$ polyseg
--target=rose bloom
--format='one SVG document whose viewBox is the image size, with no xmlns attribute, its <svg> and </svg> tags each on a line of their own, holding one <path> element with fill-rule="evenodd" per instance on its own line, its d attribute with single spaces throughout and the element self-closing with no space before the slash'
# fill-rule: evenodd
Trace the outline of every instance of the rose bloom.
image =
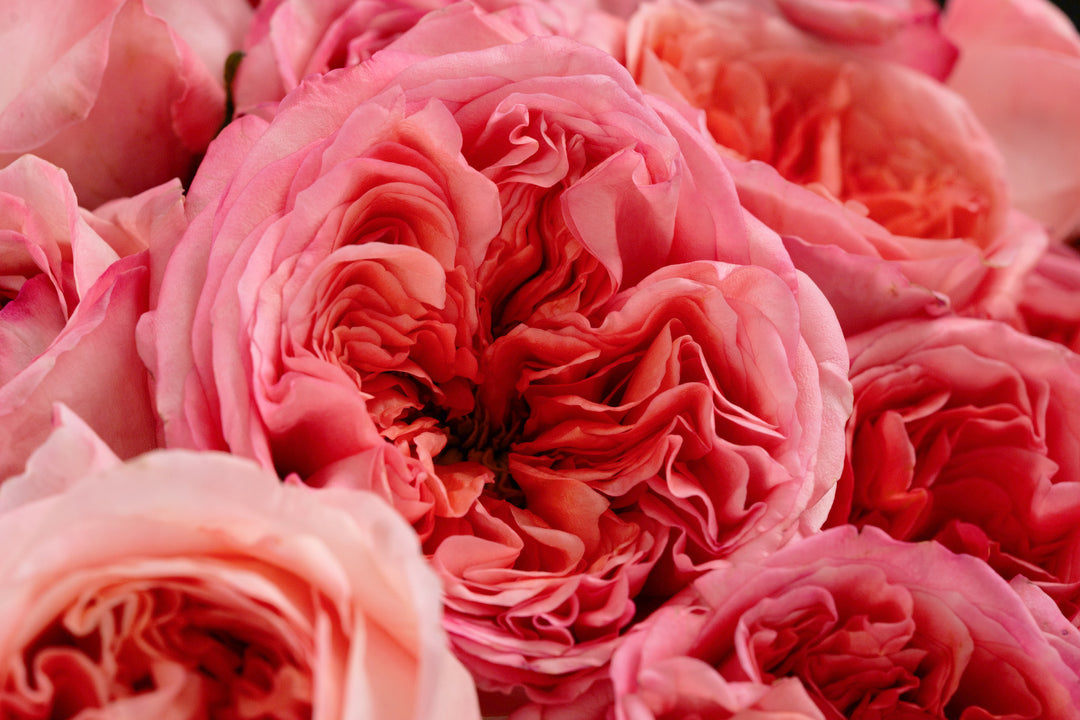
<svg viewBox="0 0 1080 720">
<path fill-rule="evenodd" d="M 830 307 L 812 284 L 793 270 L 778 237 L 744 214 L 715 150 L 666 104 L 648 102 L 619 63 L 598 50 L 558 37 L 526 39 L 499 18 L 462 6 L 430 16 L 364 65 L 309 79 L 285 100 L 272 120 L 242 117 L 215 141 L 188 195 L 193 221 L 168 262 L 158 306 L 145 322 L 166 441 L 171 445 L 229 450 L 314 486 L 370 487 L 390 500 L 419 532 L 447 591 L 447 625 L 456 649 L 486 691 L 515 694 L 506 702 L 571 702 L 593 681 L 633 618 L 739 546 L 766 552 L 823 522 L 842 461 L 843 426 L 850 408 L 846 349 Z M 462 52 L 424 57 L 423 49 L 445 47 L 447 37 L 462 44 Z"/>
<path fill-rule="evenodd" d="M 423 561 L 415 535 L 394 511 L 370 493 L 340 491 L 317 494 L 304 487 L 290 487 L 249 461 L 221 454 L 180 451 L 152 453 L 123 464 L 76 418 L 60 406 L 61 426 L 32 458 L 26 473 L 8 481 L 0 492 L 0 537 L 6 550 L 0 570 L 0 714 L 13 720 L 61 717 L 277 718 L 479 718 L 475 691 L 463 667 L 452 657 L 440 624 L 439 582 Z"/>
<path fill-rule="evenodd" d="M 53 403 L 61 400 L 77 410 L 124 458 L 156 446 L 155 421 L 147 374 L 135 346 L 135 322 L 148 305 L 148 274 L 146 249 L 152 237 L 182 229 L 184 222 L 180 184 L 176 180 L 132 198 L 110 202 L 92 213 L 81 208 L 64 171 L 34 156 L 25 156 L 0 170 L 0 480 L 20 471 L 28 455 L 47 435 Z"/>
<path fill-rule="evenodd" d="M 260 103 L 279 101 L 307 76 L 361 63 L 415 25 L 427 13 L 450 6 L 456 0 L 268 0 L 259 4 L 244 43 L 245 56 L 237 71 L 235 86 L 237 107 L 249 110 Z M 530 34 L 568 36 L 592 44 L 611 53 L 621 53 L 625 23 L 590 0 L 481 0 L 473 3 L 491 12 L 503 9 Z"/>
<path fill-rule="evenodd" d="M 937 544 L 897 542 L 876 529 L 844 527 L 798 541 L 760 562 L 739 562 L 698 579 L 679 603 L 662 609 L 631 633 L 612 661 L 616 720 L 661 720 L 690 717 L 735 718 L 742 720 L 798 720 L 902 718 L 1015 718 L 1052 720 L 1076 717 L 1080 703 L 1080 665 L 1075 664 L 1076 633 L 1052 606 L 1032 610 L 1005 582 L 977 559 L 954 554 Z M 1060 630 L 1071 636 L 1062 643 Z"/>
<path fill-rule="evenodd" d="M 259 4 L 244 42 L 245 55 L 237 71 L 234 91 L 239 108 L 249 108 L 261 102 L 277 102 L 309 75 L 360 63 L 411 27 L 429 11 L 447 6 L 450 0 L 268 0 Z"/>
<path fill-rule="evenodd" d="M 0 167 L 24 153 L 33 153 L 66 169 L 83 206 L 93 208 L 107 200 L 136 194 L 176 177 L 188 180 L 196 162 L 224 120 L 225 100 L 222 72 L 227 54 L 239 48 L 252 9 L 241 0 L 11 0 L 0 17 L 0 35 L 7 55 L 20 61 L 8 65 L 0 79 Z"/>
<path fill-rule="evenodd" d="M 1061 240 L 1080 236 L 1080 135 L 1075 131 L 1080 122 L 1080 35 L 1068 16 L 1047 0 L 949 0 L 941 30 L 959 49 L 959 59 L 948 78 L 948 85 L 966 99 L 1003 154 L 1015 205 L 1044 224 L 1054 239 Z"/>
<path fill-rule="evenodd" d="M 1003 164 L 993 142 L 961 98 L 930 77 L 905 66 L 861 53 L 858 44 L 828 42 L 789 23 L 781 12 L 756 2 L 719 2 L 702 5 L 670 0 L 644 5 L 630 21 L 627 54 L 629 67 L 641 86 L 669 97 L 680 96 L 703 110 L 705 123 L 720 148 L 733 159 L 729 163 L 743 205 L 783 236 L 797 267 L 806 271 L 830 298 L 848 335 L 893 318 L 938 311 L 943 304 L 971 313 L 1006 316 L 1013 310 L 1020 276 L 1032 265 L 1046 240 L 1039 225 L 1011 211 Z M 781 7 L 801 7 L 808 12 L 812 3 L 781 3 Z M 831 14 L 813 15 L 823 25 Z"/>
<path fill-rule="evenodd" d="M 851 377 L 855 391 L 855 408 L 848 426 L 848 461 L 830 517 L 830 524 L 876 525 L 901 540 L 937 539 L 956 551 L 970 553 L 985 560 L 1008 579 L 1019 573 L 1037 581 L 1069 583 L 1079 581 L 1080 453 L 1076 452 L 1080 429 L 1080 357 L 1058 344 L 1022 334 L 1001 322 L 950 317 L 929 321 L 906 321 L 890 324 L 850 339 Z"/>
</svg>

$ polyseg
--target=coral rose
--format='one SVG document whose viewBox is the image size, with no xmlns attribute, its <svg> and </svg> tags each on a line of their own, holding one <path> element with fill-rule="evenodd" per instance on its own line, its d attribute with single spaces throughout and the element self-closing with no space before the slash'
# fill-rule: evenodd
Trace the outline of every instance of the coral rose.
<svg viewBox="0 0 1080 720">
<path fill-rule="evenodd" d="M 482 674 L 506 684 L 547 685 L 544 675 L 563 676 L 558 701 L 583 680 L 569 674 L 584 665 L 601 663 L 639 606 L 628 600 L 641 594 L 642 607 L 677 592 L 688 580 L 736 550 L 765 555 L 799 531 L 814 532 L 832 500 L 832 469 L 839 450 L 828 441 L 847 411 L 841 357 L 833 356 L 814 326 L 828 313 L 827 304 L 805 278 L 795 289 L 764 268 L 702 262 L 676 265 L 660 270 L 614 298 L 598 327 L 579 316 L 555 317 L 516 327 L 494 342 L 484 359 L 492 373 L 477 390 L 477 408 L 451 436 L 438 462 L 465 459 L 491 467 L 495 476 L 473 491 L 473 505 L 460 517 L 440 520 L 427 544 L 446 578 L 449 627 Z M 545 658 L 534 636 L 560 651 Z M 654 567 L 661 544 L 671 547 Z"/>
<path fill-rule="evenodd" d="M 845 526 L 799 541 L 760 562 L 739 562 L 699 578 L 679 604 L 662 609 L 629 636 L 612 661 L 616 720 L 657 720 L 690 717 L 737 718 L 741 720 L 818 720 L 824 718 L 1016 718 L 1052 720 L 1076 717 L 1080 703 L 1080 676 L 1069 660 L 1076 647 L 1063 646 L 1041 626 L 1052 606 L 1034 615 L 1011 588 L 980 561 L 952 553 L 935 543 L 903 544 L 870 527 L 859 533 Z"/>
<path fill-rule="evenodd" d="M 923 312 L 946 300 L 958 311 L 1006 316 L 1013 310 L 1019 277 L 1031 267 L 1045 241 L 1040 227 L 1011 211 L 1003 164 L 995 145 L 961 98 L 931 78 L 904 66 L 821 41 L 798 30 L 779 13 L 753 3 L 724 2 L 701 5 L 673 0 L 643 6 L 629 23 L 628 65 L 642 86 L 668 96 L 681 96 L 704 111 L 706 124 L 717 144 L 733 158 L 730 165 L 743 205 L 784 237 L 795 263 L 816 281 L 836 308 L 847 333 L 859 332 L 885 320 Z"/>
<path fill-rule="evenodd" d="M 79 421 L 61 408 L 62 425 L 32 458 L 26 473 L 9 481 L 0 492 L 0 534 L 6 551 L 0 571 L 0 713 L 13 720 L 81 716 L 191 718 L 331 718 L 425 720 L 432 717 L 479 719 L 475 691 L 462 666 L 452 657 L 440 624 L 440 592 L 437 580 L 425 565 L 414 534 L 393 510 L 369 493 L 342 492 L 319 495 L 304 487 L 288 487 L 252 462 L 216 453 L 158 452 L 121 464 Z"/>
<path fill-rule="evenodd" d="M 175 181 L 132 198 L 111 202 L 92 213 L 81 208 L 64 171 L 34 156 L 24 156 L 0 171 L 0 479 L 20 471 L 28 455 L 48 433 L 52 402 L 63 401 L 74 408 L 126 458 L 156 445 L 155 422 L 146 370 L 136 351 L 134 327 L 138 316 L 148 308 L 147 248 L 151 238 L 180 231 L 185 225 L 180 184 Z"/>
<path fill-rule="evenodd" d="M 855 407 L 848 429 L 848 464 L 838 489 L 829 524 L 876 525 L 902 541 L 936 539 L 959 552 L 968 552 L 985 560 L 1008 579 L 1018 573 L 1042 582 L 1080 582 L 1080 537 L 1076 521 L 1080 514 L 1080 455 L 1077 451 L 1080 422 L 1075 410 L 1080 402 L 1080 357 L 1058 344 L 1023 334 L 1000 322 L 949 317 L 930 321 L 905 321 L 889 324 L 850 339 L 851 377 L 855 391 Z"/>
<path fill-rule="evenodd" d="M 167 265 L 159 304 L 146 322 L 166 440 L 173 445 L 229 450 L 316 486 L 368 486 L 390 499 L 420 533 L 447 589 L 447 625 L 456 648 L 485 690 L 552 702 L 572 701 L 597 677 L 622 633 L 648 605 L 638 595 L 666 596 L 735 547 L 756 546 L 762 553 L 823 522 L 842 460 L 842 428 L 850 407 L 846 351 L 835 317 L 819 292 L 792 268 L 780 240 L 741 210 L 722 162 L 710 144 L 665 103 L 647 101 L 618 62 L 599 51 L 559 37 L 527 38 L 500 19 L 461 6 L 431 15 L 365 64 L 310 79 L 288 97 L 270 122 L 252 115 L 232 124 L 212 146 L 189 195 L 195 217 Z M 451 38 L 466 50 L 426 57 L 423 49 L 444 48 Z M 589 429 L 560 425 L 560 417 L 588 420 Z"/>
<path fill-rule="evenodd" d="M 6 3 L 0 22 L 5 51 L 20 62 L 11 64 L 0 78 L 0 165 L 8 164 L 23 153 L 33 153 L 66 169 L 82 205 L 92 208 L 110 199 L 133 195 L 176 177 L 189 180 L 195 163 L 224 120 L 225 100 L 222 73 L 227 54 L 239 48 L 252 9 L 242 0 L 189 0 L 179 3 L 166 0 L 18 0 Z"/>
</svg>

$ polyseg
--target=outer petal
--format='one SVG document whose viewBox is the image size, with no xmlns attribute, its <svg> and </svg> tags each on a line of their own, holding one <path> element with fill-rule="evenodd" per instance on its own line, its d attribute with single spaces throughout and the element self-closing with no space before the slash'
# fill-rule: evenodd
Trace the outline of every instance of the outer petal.
<svg viewBox="0 0 1080 720">
<path fill-rule="evenodd" d="M 1033 271 L 1026 276 L 1019 306 L 1020 324 L 1031 334 L 1061 343 L 1075 352 L 1080 352 L 1080 267 L 1080 253 L 1069 245 L 1053 245 L 1040 259 Z"/>
<path fill-rule="evenodd" d="M 784 238 L 799 268 L 809 273 L 837 308 L 846 332 L 855 332 L 892 317 L 931 311 L 945 298 L 959 312 L 1008 317 L 1014 310 L 1020 277 L 1031 268 L 1045 241 L 1039 228 L 1011 210 L 1003 163 L 991 138 L 962 99 L 935 80 L 885 58 L 859 58 L 862 48 L 841 47 L 806 36 L 800 23 L 829 25 L 840 17 L 853 21 L 852 32 L 862 28 L 860 10 L 890 13 L 882 4 L 853 2 L 717 3 L 702 5 L 674 0 L 642 6 L 629 22 L 627 64 L 641 85 L 666 97 L 680 98 L 703 110 L 702 118 L 720 150 L 732 159 L 728 163 L 744 206 Z M 834 272 L 840 262 L 852 275 Z M 800 18 L 794 26 L 783 13 Z"/>
<path fill-rule="evenodd" d="M 20 470 L 31 452 L 49 433 L 53 403 L 62 401 L 87 421 L 121 457 L 130 457 L 156 446 L 156 419 L 151 399 L 147 372 L 136 351 L 135 326 L 138 317 L 147 308 L 148 272 L 145 253 L 116 262 L 90 290 L 64 329 L 44 353 L 0 389 L 0 477 L 6 478 Z"/>
<path fill-rule="evenodd" d="M 101 0 L 90 3 L 77 3 L 81 12 L 75 12 L 59 3 L 53 5 L 27 0 L 9 5 L 5 35 L 13 43 L 26 38 L 24 61 L 19 67 L 23 73 L 6 73 L 1 98 L 3 109 L 0 113 L 0 153 L 22 153 L 41 145 L 61 129 L 86 117 L 100 88 L 107 60 L 110 33 L 122 0 Z M 24 28 L 42 24 L 58 14 L 73 21 L 53 45 L 33 40 Z"/>
<path fill-rule="evenodd" d="M 806 31 L 862 54 L 907 65 L 938 79 L 946 78 L 957 52 L 938 29 L 939 6 L 930 0 L 775 0 L 776 4 L 789 21 Z"/>
<path fill-rule="evenodd" d="M 942 29 L 960 49 L 959 61 L 948 79 L 949 85 L 966 99 L 1003 154 L 1016 206 L 1044 224 L 1055 240 L 1068 239 L 1080 232 L 1080 138 L 1075 130 L 1080 120 L 1080 35 L 1064 13 L 1047 1 L 1039 0 L 950 0 Z"/>
<path fill-rule="evenodd" d="M 0 317 L 0 413 L 9 432 L 4 434 L 0 479 L 20 468 L 28 453 L 47 433 L 53 401 L 69 402 L 126 456 L 153 446 L 156 421 L 149 401 L 146 370 L 134 353 L 134 324 L 147 305 L 146 252 L 152 238 L 160 238 L 184 226 L 182 191 L 178 180 L 107 205 L 97 215 L 78 207 L 72 190 L 62 170 L 32 156 L 24 156 L 0 172 L 0 248 L 0 273 L 6 285 Z"/>
<path fill-rule="evenodd" d="M 16 36 L 34 36 L 26 29 L 49 27 L 48 36 L 56 38 L 55 44 L 34 42 L 35 51 L 24 53 L 23 74 L 10 75 L 7 92 L 0 92 L 0 163 L 7 164 L 20 154 L 31 151 L 66 169 L 83 206 L 94 207 L 111 198 L 132 195 L 175 177 L 190 178 L 193 163 L 220 126 L 224 115 L 224 95 L 219 67 L 206 67 L 197 53 L 187 46 L 167 23 L 148 12 L 142 0 L 95 2 L 92 9 L 67 7 L 68 3 L 58 0 L 46 3 L 19 3 L 5 18 Z M 207 40 L 218 28 L 193 33 L 206 57 L 217 56 L 221 45 Z M 247 8 L 237 15 L 220 19 L 224 22 L 243 21 Z M 59 33 L 51 25 L 57 17 L 65 24 Z M 239 0 L 230 3 L 243 8 Z"/>
<path fill-rule="evenodd" d="M 43 442 L 30 457 L 23 473 L 8 479 L 0 488 L 0 513 L 49 496 L 61 493 L 90 474 L 118 465 L 121 461 L 115 454 L 86 424 L 65 405 L 58 403 L 53 407 L 53 429 Z"/>
</svg>

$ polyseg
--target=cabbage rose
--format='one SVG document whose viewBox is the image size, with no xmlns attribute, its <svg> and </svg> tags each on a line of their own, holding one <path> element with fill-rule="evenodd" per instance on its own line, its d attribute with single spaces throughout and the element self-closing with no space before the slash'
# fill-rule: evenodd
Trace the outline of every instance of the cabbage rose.
<svg viewBox="0 0 1080 720">
<path fill-rule="evenodd" d="M 1059 643 L 1062 618 L 1031 607 L 981 561 L 953 554 L 935 543 L 912 544 L 895 541 L 873 527 L 858 532 L 845 526 L 796 542 L 761 562 L 739 562 L 698 579 L 680 602 L 661 610 L 629 636 L 613 660 L 614 717 L 620 720 L 662 720 L 689 717 L 736 718 L 740 720 L 818 720 L 822 718 L 1022 718 L 1063 719 L 1075 717 L 1080 703 L 1080 678 L 1075 660 L 1077 645 Z"/>
<path fill-rule="evenodd" d="M 743 212 L 718 154 L 670 105 L 644 97 L 620 64 L 598 50 L 558 37 L 528 37 L 502 19 L 460 6 L 427 18 L 365 64 L 311 78 L 285 99 L 272 120 L 245 116 L 214 143 L 188 197 L 193 220 L 168 262 L 157 307 L 144 322 L 168 444 L 231 451 L 314 486 L 364 487 L 383 494 L 414 525 L 447 590 L 446 624 L 456 649 L 484 690 L 509 696 L 507 701 L 573 702 L 599 675 L 623 632 L 647 606 L 638 597 L 666 597 L 738 546 L 768 551 L 824 522 L 842 461 L 843 426 L 850 407 L 846 351 L 834 314 L 815 287 L 793 269 L 778 237 Z M 465 49 L 440 55 L 450 37 Z"/>
</svg>

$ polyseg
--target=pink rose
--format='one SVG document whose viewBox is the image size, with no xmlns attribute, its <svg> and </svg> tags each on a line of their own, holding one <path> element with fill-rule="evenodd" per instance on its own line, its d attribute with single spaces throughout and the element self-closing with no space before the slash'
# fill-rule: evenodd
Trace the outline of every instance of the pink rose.
<svg viewBox="0 0 1080 720">
<path fill-rule="evenodd" d="M 244 44 L 246 54 L 237 72 L 235 90 L 238 107 L 249 109 L 262 102 L 277 102 L 309 75 L 358 64 L 391 43 L 428 13 L 452 5 L 455 0 L 268 0 L 259 6 Z M 528 33 L 573 37 L 621 55 L 623 21 L 595 6 L 592 0 L 478 0 L 475 4 L 490 11 L 507 10 L 506 15 Z M 446 38 L 453 45 L 457 39 Z"/>
<path fill-rule="evenodd" d="M 685 99 L 701 109 L 713 138 L 726 154 L 744 206 L 784 237 L 793 259 L 826 292 L 848 334 L 946 302 L 959 311 L 999 316 L 1012 313 L 1020 276 L 1032 265 L 1045 240 L 1039 227 L 1011 211 L 1002 163 L 995 146 L 962 99 L 925 74 L 809 38 L 779 15 L 740 1 L 703 5 L 671 0 L 643 6 L 629 23 L 628 65 L 642 87 Z"/>
<path fill-rule="evenodd" d="M 109 199 L 135 194 L 176 177 L 188 180 L 197 160 L 224 120 L 225 102 L 222 74 L 226 55 L 238 47 L 251 10 L 243 0 L 191 0 L 179 3 L 166 0 L 20 0 L 7 4 L 0 23 L 7 55 L 20 57 L 0 78 L 0 167 L 24 153 L 33 153 L 66 169 L 82 205 L 92 208 Z"/>
<path fill-rule="evenodd" d="M 184 223 L 180 185 L 176 180 L 135 197 L 108 203 L 92 213 L 81 208 L 63 170 L 32 156 L 25 156 L 0 170 L 0 389 L 0 480 L 20 470 L 30 452 L 48 434 L 52 403 L 61 400 L 77 410 L 124 458 L 155 446 L 155 420 L 146 371 L 135 348 L 135 325 L 138 315 L 146 310 L 148 299 L 146 252 L 151 237 L 182 230 Z"/>
<path fill-rule="evenodd" d="M 851 377 L 855 391 L 855 408 L 848 427 L 848 465 L 839 485 L 829 524 L 876 525 L 902 541 L 938 540 L 954 550 L 979 556 L 1009 579 L 1018 573 L 1042 582 L 1080 582 L 1080 535 L 1076 526 L 1080 511 L 1080 415 L 1080 357 L 1059 345 L 1023 334 L 998 321 L 950 318 L 889 324 L 850 339 Z"/>
<path fill-rule="evenodd" d="M 1025 278 L 1019 306 L 1020 325 L 1030 334 L 1060 343 L 1076 352 L 1080 352 L 1080 251 L 1067 245 L 1052 245 L 1041 258 L 1035 268 Z"/>
<path fill-rule="evenodd" d="M 1040 625 L 1055 608 L 1041 607 L 1036 617 L 1006 583 L 978 560 L 953 554 L 935 543 L 909 544 L 895 541 L 872 527 L 857 533 L 847 526 L 801 540 L 760 562 L 738 562 L 699 578 L 679 604 L 664 608 L 630 634 L 612 661 L 616 720 L 657 720 L 690 717 L 738 718 L 742 720 L 793 720 L 833 718 L 1016 718 L 1052 720 L 1076 717 L 1080 703 L 1080 676 L 1067 657 L 1073 646 L 1063 644 Z M 807 706 L 808 695 L 819 707 Z"/>
<path fill-rule="evenodd" d="M 391 42 L 430 11 L 448 5 L 450 0 L 267 0 L 259 5 L 244 43 L 245 56 L 237 71 L 235 88 L 237 103 L 240 108 L 249 108 L 261 102 L 277 102 L 296 87 L 306 76 L 360 63 Z"/>
<path fill-rule="evenodd" d="M 550 702 L 572 701 L 595 679 L 638 608 L 634 599 L 648 587 L 668 594 L 737 546 L 770 549 L 823 522 L 842 460 L 842 426 L 849 410 L 846 351 L 832 312 L 816 289 L 793 270 L 778 237 L 746 216 L 714 148 L 665 103 L 646 100 L 620 65 L 601 51 L 558 37 L 524 39 L 503 19 L 460 6 L 428 17 L 366 64 L 309 79 L 285 100 L 271 121 L 248 115 L 231 125 L 212 146 L 189 193 L 193 222 L 168 262 L 158 305 L 143 326 L 152 340 L 158 405 L 169 445 L 232 451 L 316 486 L 370 487 L 389 499 L 419 532 L 447 590 L 447 627 L 459 654 L 488 691 Z M 426 58 L 422 50 L 454 41 L 466 50 Z M 559 425 L 560 417 L 589 420 L 588 430 Z M 729 472 L 722 480 L 696 473 Z"/>
<path fill-rule="evenodd" d="M 1006 170 L 1016 206 L 1044 224 L 1054 239 L 1061 240 L 1080 235 L 1080 134 L 1075 130 L 1080 123 L 1080 35 L 1063 11 L 1046 0 L 949 0 L 941 30 L 960 48 L 959 60 L 948 80 L 949 86 L 963 96 L 993 138 L 1004 157 Z"/>
<path fill-rule="evenodd" d="M 6 551 L 0 565 L 0 714 L 13 720 L 64 717 L 257 718 L 479 718 L 475 690 L 463 669 L 450 653 L 440 623 L 439 583 L 424 563 L 414 534 L 391 509 L 369 493 L 341 492 L 318 495 L 305 488 L 288 486 L 250 462 L 220 454 L 179 451 L 148 454 L 123 465 L 76 419 L 61 408 L 62 426 L 31 459 L 27 473 L 7 481 L 0 493 L 0 536 Z"/>
</svg>

